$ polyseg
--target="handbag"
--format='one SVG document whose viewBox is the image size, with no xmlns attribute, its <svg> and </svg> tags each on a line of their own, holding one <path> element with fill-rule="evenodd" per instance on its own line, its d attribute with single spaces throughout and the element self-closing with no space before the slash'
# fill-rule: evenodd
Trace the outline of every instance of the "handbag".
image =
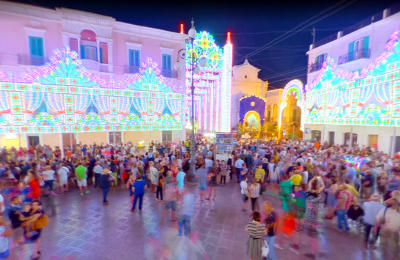
<svg viewBox="0 0 400 260">
<path fill-rule="evenodd" d="M 42 214 L 37 220 L 32 223 L 32 229 L 35 230 L 40 230 L 47 226 L 49 224 L 49 220 L 46 214 Z"/>
<path fill-rule="evenodd" d="M 266 240 L 265 239 L 262 247 L 262 257 L 266 259 L 268 257 L 270 249 L 269 250 L 269 246 Z"/>
</svg>

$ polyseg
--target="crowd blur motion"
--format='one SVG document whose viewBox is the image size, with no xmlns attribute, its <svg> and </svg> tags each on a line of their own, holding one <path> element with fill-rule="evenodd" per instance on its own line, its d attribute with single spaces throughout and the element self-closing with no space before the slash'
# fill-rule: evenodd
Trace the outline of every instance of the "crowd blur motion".
<svg viewBox="0 0 400 260">
<path fill-rule="evenodd" d="M 0 149 L 0 177 L 1 185 L 0 206 L 1 210 L 0 225 L 0 259 L 8 259 L 14 250 L 23 259 L 28 254 L 33 259 L 39 259 L 45 247 L 40 244 L 41 232 L 57 214 L 56 210 L 44 210 L 43 204 L 48 203 L 47 198 L 62 196 L 67 192 L 77 192 L 81 197 L 92 196 L 91 191 L 101 189 L 101 203 L 106 207 L 110 202 L 107 195 L 114 190 L 125 190 L 130 199 L 126 209 L 134 213 L 146 206 L 143 200 L 145 193 L 153 193 L 153 199 L 163 204 L 163 212 L 160 220 L 162 225 L 177 222 L 178 229 L 175 235 L 192 239 L 191 218 L 195 213 L 194 202 L 213 204 L 218 198 L 218 190 L 227 185 L 237 186 L 237 199 L 243 202 L 238 210 L 250 215 L 249 223 L 242 223 L 249 235 L 247 243 L 249 259 L 278 259 L 278 250 L 289 250 L 296 254 L 304 254 L 311 259 L 322 255 L 319 236 L 329 224 L 335 225 L 345 236 L 347 232 L 356 232 L 363 236 L 362 250 L 380 250 L 386 259 L 395 259 L 400 253 L 399 239 L 400 225 L 400 156 L 391 157 L 371 148 L 321 145 L 317 142 L 293 140 L 269 141 L 247 141 L 234 143 L 234 150 L 228 160 L 215 160 L 214 144 L 203 140 L 196 144 L 196 172 L 190 175 L 190 142 L 170 143 L 151 143 L 147 148 L 132 144 L 118 145 L 78 145 L 61 149 L 42 146 L 23 148 Z M 152 255 L 151 259 L 173 259 L 180 254 L 172 250 L 167 253 L 162 251 L 159 256 Z M 205 259 L 206 252 L 197 249 L 201 256 L 196 258 L 189 254 L 186 259 Z M 28 243 L 32 249 L 27 253 L 20 248 Z M 301 242 L 306 240 L 309 246 L 305 247 Z"/>
</svg>

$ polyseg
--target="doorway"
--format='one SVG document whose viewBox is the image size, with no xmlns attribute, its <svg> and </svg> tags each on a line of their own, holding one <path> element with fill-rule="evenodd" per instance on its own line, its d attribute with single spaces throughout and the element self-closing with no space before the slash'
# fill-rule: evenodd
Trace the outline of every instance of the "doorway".
<svg viewBox="0 0 400 260">
<path fill-rule="evenodd" d="M 350 146 L 351 135 L 352 134 L 348 132 L 344 134 L 344 145 Z M 358 135 L 354 133 L 353 132 L 352 139 L 352 146 L 358 145 L 357 144 L 358 142 L 357 138 L 358 140 Z"/>
<path fill-rule="evenodd" d="M 368 138 L 368 146 L 376 149 L 378 148 L 378 135 L 369 135 Z"/>
<path fill-rule="evenodd" d="M 68 147 L 72 147 L 76 145 L 76 141 L 75 136 L 73 133 L 63 133 L 62 135 L 63 141 L 63 145 L 65 148 Z"/>
<path fill-rule="evenodd" d="M 335 134 L 335 132 L 331 131 L 329 131 L 329 146 L 331 146 L 335 144 L 334 140 Z"/>
<path fill-rule="evenodd" d="M 40 140 L 39 136 L 35 136 L 37 135 L 33 136 L 27 136 L 28 140 L 28 147 L 35 147 L 40 144 Z"/>
<path fill-rule="evenodd" d="M 109 132 L 109 143 L 113 145 L 121 145 L 122 143 L 122 137 L 121 132 Z"/>
</svg>

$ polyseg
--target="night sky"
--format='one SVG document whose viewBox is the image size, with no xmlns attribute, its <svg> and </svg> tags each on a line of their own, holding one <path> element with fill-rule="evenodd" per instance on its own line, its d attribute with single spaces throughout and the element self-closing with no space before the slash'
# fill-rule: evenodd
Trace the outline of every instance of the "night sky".
<svg viewBox="0 0 400 260">
<path fill-rule="evenodd" d="M 254 65 L 261 69 L 259 77 L 270 82 L 270 89 L 282 87 L 291 79 L 300 78 L 304 83 L 306 79 L 307 63 L 306 52 L 312 42 L 311 28 L 316 27 L 316 42 L 365 19 L 369 19 L 373 15 L 394 4 L 399 1 L 387 0 L 365 1 L 361 0 L 335 1 L 322 0 L 318 1 L 277 1 L 271 2 L 263 1 L 257 2 L 245 0 L 239 2 L 231 1 L 152 1 L 148 0 L 136 1 L 84 1 L 68 0 L 62 1 L 56 0 L 52 1 L 30 0 L 22 2 L 45 7 L 66 7 L 111 16 L 120 21 L 172 31 L 178 31 L 179 23 L 184 22 L 188 27 L 193 16 L 197 30 L 207 30 L 215 36 L 218 44 L 224 45 L 226 32 L 231 30 L 234 47 L 234 63 L 239 64 L 243 62 L 246 55 L 286 33 L 308 19 L 335 5 L 329 12 L 336 12 L 313 25 L 301 28 L 293 35 L 255 55 L 250 55 L 248 59 Z M 313 20 L 323 17 L 323 13 Z"/>
</svg>

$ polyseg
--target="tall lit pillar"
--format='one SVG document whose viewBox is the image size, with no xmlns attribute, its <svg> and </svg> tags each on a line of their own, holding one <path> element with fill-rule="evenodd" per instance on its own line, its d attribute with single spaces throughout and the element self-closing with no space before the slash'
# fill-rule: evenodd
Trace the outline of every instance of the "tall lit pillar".
<svg viewBox="0 0 400 260">
<path fill-rule="evenodd" d="M 221 126 L 220 130 L 223 132 L 231 132 L 231 112 L 232 114 L 231 107 L 231 93 L 232 71 L 232 55 L 233 47 L 231 41 L 231 32 L 227 32 L 227 39 L 226 43 L 224 47 L 223 68 L 222 75 L 221 94 L 221 98 L 220 102 L 221 106 L 221 113 L 220 111 L 221 119 L 220 117 Z"/>
</svg>

